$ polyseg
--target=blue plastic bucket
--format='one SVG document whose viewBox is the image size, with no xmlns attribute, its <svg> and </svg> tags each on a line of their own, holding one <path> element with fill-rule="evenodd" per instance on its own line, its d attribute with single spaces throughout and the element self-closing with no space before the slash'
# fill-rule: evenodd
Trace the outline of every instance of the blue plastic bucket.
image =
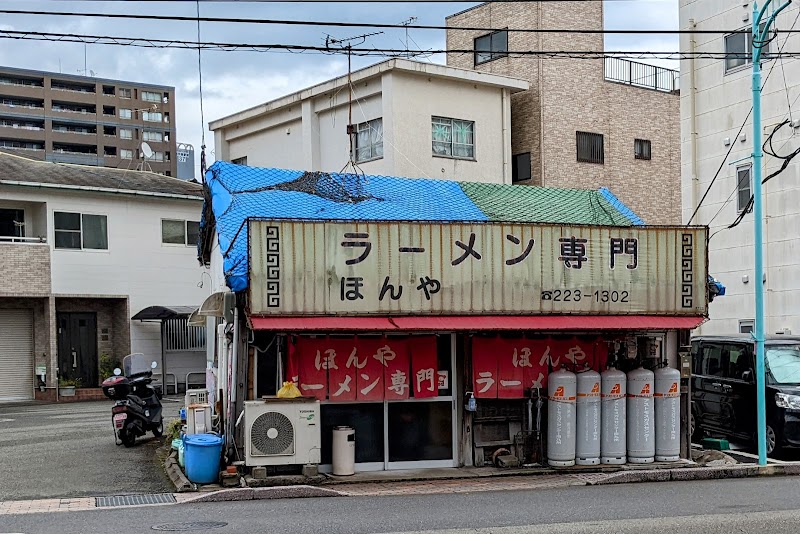
<svg viewBox="0 0 800 534">
<path fill-rule="evenodd" d="M 195 435 L 184 436 L 184 456 L 186 476 L 191 482 L 205 484 L 218 482 L 220 462 L 224 440 L 220 437 L 210 434 L 197 434 Z"/>
</svg>

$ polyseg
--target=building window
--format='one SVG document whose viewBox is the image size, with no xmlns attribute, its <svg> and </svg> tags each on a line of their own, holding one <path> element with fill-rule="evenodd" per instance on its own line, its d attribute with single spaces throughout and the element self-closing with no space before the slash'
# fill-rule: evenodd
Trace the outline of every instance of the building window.
<svg viewBox="0 0 800 534">
<path fill-rule="evenodd" d="M 162 113 L 158 112 L 144 111 L 142 114 L 142 120 L 149 122 L 162 122 Z"/>
<path fill-rule="evenodd" d="M 474 62 L 476 66 L 508 55 L 508 31 L 502 30 L 478 37 L 474 41 L 474 51 L 475 49 Z"/>
<path fill-rule="evenodd" d="M 154 151 L 152 157 L 148 159 L 154 161 L 163 162 L 164 160 L 164 153 L 159 151 Z M 147 159 L 149 158 L 144 158 Z"/>
<path fill-rule="evenodd" d="M 131 119 L 132 117 L 132 110 L 123 108 L 119 108 L 119 117 L 123 119 Z"/>
<path fill-rule="evenodd" d="M 242 156 L 244 157 L 236 158 L 232 159 L 231 162 L 233 164 L 246 166 L 247 164 L 247 156 Z"/>
<path fill-rule="evenodd" d="M 0 208 L 0 239 L 10 237 L 25 237 L 25 223 L 24 210 L 20 209 L 4 208 Z"/>
<path fill-rule="evenodd" d="M 140 98 L 144 101 L 161 103 L 162 98 L 160 92 L 143 91 Z"/>
<path fill-rule="evenodd" d="M 376 159 L 383 157 L 383 136 L 382 119 L 378 118 L 373 120 L 361 123 L 353 127 L 352 132 L 353 139 L 354 159 L 357 162 L 363 162 Z"/>
<path fill-rule="evenodd" d="M 737 186 L 737 195 L 738 199 L 737 204 L 737 210 L 740 212 L 749 207 L 751 196 L 751 165 L 745 165 L 736 168 Z"/>
<path fill-rule="evenodd" d="M 119 134 L 120 139 L 132 139 L 133 137 L 133 129 L 121 128 L 120 127 Z"/>
<path fill-rule="evenodd" d="M 103 215 L 96 215 L 62 212 L 54 212 L 55 248 L 66 249 L 85 249 L 108 250 L 107 225 L 107 217 Z"/>
<path fill-rule="evenodd" d="M 751 55 L 753 41 L 751 29 L 744 28 L 739 32 L 725 36 L 725 69 L 726 73 L 752 63 L 752 53 Z M 762 53 L 762 60 L 770 59 L 768 53 L 771 47 L 771 43 L 768 43 Z M 759 30 L 763 31 L 766 23 L 762 23 Z"/>
<path fill-rule="evenodd" d="M 530 152 L 514 155 L 512 156 L 512 182 L 526 181 L 531 179 L 531 157 Z"/>
<path fill-rule="evenodd" d="M 143 140 L 149 142 L 163 142 L 163 132 L 150 131 L 146 130 L 143 133 Z"/>
<path fill-rule="evenodd" d="M 197 244 L 199 237 L 199 222 L 191 221 L 162 219 L 162 244 L 170 244 L 183 245 L 193 247 Z"/>
<path fill-rule="evenodd" d="M 602 134 L 583 132 L 576 132 L 577 150 L 577 162 L 597 163 L 604 164 L 604 142 Z"/>
<path fill-rule="evenodd" d="M 752 333 L 754 330 L 754 320 L 739 320 L 739 333 L 746 334 Z"/>
<path fill-rule="evenodd" d="M 634 151 L 635 159 L 647 160 L 651 160 L 651 140 L 635 139 L 634 146 Z"/>
<path fill-rule="evenodd" d="M 468 159 L 474 159 L 475 155 L 474 139 L 475 129 L 475 122 L 469 121 L 438 117 L 432 117 L 432 151 L 433 155 L 438 156 Z"/>
<path fill-rule="evenodd" d="M 133 158 L 133 150 L 127 149 L 120 149 L 120 158 L 123 159 L 127 159 L 132 160 Z"/>
<path fill-rule="evenodd" d="M 120 88 L 119 91 L 119 96 L 120 98 L 129 99 L 132 97 L 132 92 L 130 88 Z"/>
</svg>

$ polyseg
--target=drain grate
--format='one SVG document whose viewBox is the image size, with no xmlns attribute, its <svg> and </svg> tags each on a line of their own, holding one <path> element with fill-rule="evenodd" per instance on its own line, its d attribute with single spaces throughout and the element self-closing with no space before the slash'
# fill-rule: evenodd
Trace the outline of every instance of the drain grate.
<svg viewBox="0 0 800 534">
<path fill-rule="evenodd" d="M 171 504 L 177 502 L 173 494 L 153 494 L 131 495 L 96 497 L 95 507 L 101 507 L 134 506 L 142 505 L 163 504 Z"/>
<path fill-rule="evenodd" d="M 161 531 L 182 531 L 205 530 L 221 528 L 227 526 L 227 522 L 186 522 L 184 523 L 172 523 L 155 525 L 151 527 L 152 530 Z"/>
</svg>

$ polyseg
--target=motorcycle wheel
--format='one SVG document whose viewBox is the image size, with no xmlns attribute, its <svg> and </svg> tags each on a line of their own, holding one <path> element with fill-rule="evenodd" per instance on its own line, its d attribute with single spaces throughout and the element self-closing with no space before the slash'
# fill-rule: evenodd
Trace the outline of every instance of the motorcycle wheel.
<svg viewBox="0 0 800 534">
<path fill-rule="evenodd" d="M 164 427 L 163 426 L 163 418 L 162 418 L 156 427 L 154 427 L 152 431 L 155 437 L 161 437 L 163 434 Z"/>
<path fill-rule="evenodd" d="M 133 447 L 135 445 L 136 437 L 135 433 L 129 429 L 126 425 L 120 432 L 120 438 L 124 446 L 127 448 Z"/>
</svg>

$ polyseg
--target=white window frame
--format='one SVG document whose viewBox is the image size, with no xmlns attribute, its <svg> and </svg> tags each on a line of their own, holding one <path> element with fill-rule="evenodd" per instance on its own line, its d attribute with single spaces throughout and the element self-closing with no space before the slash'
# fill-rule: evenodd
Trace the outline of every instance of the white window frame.
<svg viewBox="0 0 800 534">
<path fill-rule="evenodd" d="M 133 139 L 133 129 L 129 128 L 120 128 L 119 131 L 119 137 L 120 139 L 129 140 Z M 129 132 L 129 136 L 127 136 L 127 137 L 123 135 L 123 132 Z"/>
<path fill-rule="evenodd" d="M 354 161 L 358 163 L 363 163 L 384 158 L 383 145 L 383 130 L 382 117 L 363 122 L 353 126 L 353 152 L 352 156 Z M 368 132 L 369 143 L 365 146 L 358 146 L 359 133 Z M 373 140 L 371 135 L 373 130 L 378 131 L 377 126 L 380 123 L 380 138 Z M 359 158 L 359 151 L 367 151 L 367 157 Z"/>
<path fill-rule="evenodd" d="M 119 118 L 124 119 L 132 119 L 133 113 L 131 109 L 123 108 L 119 108 L 118 113 L 119 114 Z"/>
<path fill-rule="evenodd" d="M 118 95 L 120 99 L 131 99 L 132 97 L 133 92 L 131 88 L 124 88 L 120 87 L 122 88 L 118 88 Z M 127 95 L 123 95 L 123 92 L 127 92 Z"/>
<path fill-rule="evenodd" d="M 119 157 L 122 159 L 126 159 L 133 160 L 134 158 L 134 151 L 131 149 L 127 149 L 121 148 L 119 151 Z M 130 157 L 126 157 L 123 153 L 127 153 L 131 156 Z"/>
<path fill-rule="evenodd" d="M 753 187 L 752 178 L 752 164 L 738 165 L 735 170 L 735 177 L 737 188 L 737 212 L 740 213 L 746 208 L 747 202 L 742 206 L 742 194 L 746 190 L 748 194 L 748 203 L 750 198 L 752 195 Z M 742 187 L 743 185 L 740 176 L 740 171 L 747 171 L 748 175 L 747 185 L 746 189 Z"/>
<path fill-rule="evenodd" d="M 161 240 L 162 246 L 175 247 L 196 247 L 196 243 L 188 243 L 189 235 L 188 224 L 193 223 L 198 225 L 198 234 L 200 221 L 195 221 L 178 219 L 162 218 L 161 221 Z M 164 241 L 164 222 L 178 222 L 183 223 L 183 243 L 170 243 Z"/>
<path fill-rule="evenodd" d="M 148 130 L 143 130 L 142 137 L 143 141 L 152 142 L 163 142 L 164 138 L 163 132 Z"/>
<path fill-rule="evenodd" d="M 161 112 L 151 111 L 142 111 L 142 120 L 145 122 L 163 122 L 163 115 Z M 156 115 L 160 118 L 157 119 L 151 118 Z"/>
<path fill-rule="evenodd" d="M 107 214 L 83 212 L 52 210 L 53 232 L 53 248 L 60 251 L 73 251 L 96 252 L 107 253 L 110 249 L 109 231 L 108 218 Z M 105 236 L 106 248 L 88 248 L 84 246 L 84 216 L 93 216 L 106 218 L 106 234 Z M 80 226 L 80 230 L 69 230 L 56 228 L 56 213 L 75 215 L 79 215 Z M 76 233 L 80 234 L 80 248 L 60 247 L 57 244 L 56 236 L 58 232 Z"/>
<path fill-rule="evenodd" d="M 437 116 L 432 116 L 431 121 L 431 139 L 432 153 L 433 157 L 438 157 L 471 161 L 476 161 L 476 126 L 474 121 Z M 471 125 L 472 143 L 457 143 L 454 139 L 454 131 L 457 123 L 462 124 Z M 450 141 L 436 141 L 433 137 L 433 129 L 436 124 L 443 126 L 449 125 L 450 131 Z M 464 147 L 471 147 L 471 155 L 465 156 L 454 155 L 454 149 L 457 145 Z M 445 144 L 449 144 L 449 154 L 444 154 L 436 152 L 433 147 L 435 143 Z"/>
<path fill-rule="evenodd" d="M 754 320 L 750 319 L 744 320 L 738 320 L 738 329 L 739 333 L 747 333 L 754 332 Z M 750 330 L 746 331 L 748 332 L 743 331 L 743 328 L 747 328 L 748 326 Z"/>
<path fill-rule="evenodd" d="M 141 100 L 149 102 L 161 103 L 163 98 L 160 92 L 148 91 L 142 91 L 141 96 Z M 149 97 L 151 95 L 155 95 L 155 98 Z"/>
</svg>

